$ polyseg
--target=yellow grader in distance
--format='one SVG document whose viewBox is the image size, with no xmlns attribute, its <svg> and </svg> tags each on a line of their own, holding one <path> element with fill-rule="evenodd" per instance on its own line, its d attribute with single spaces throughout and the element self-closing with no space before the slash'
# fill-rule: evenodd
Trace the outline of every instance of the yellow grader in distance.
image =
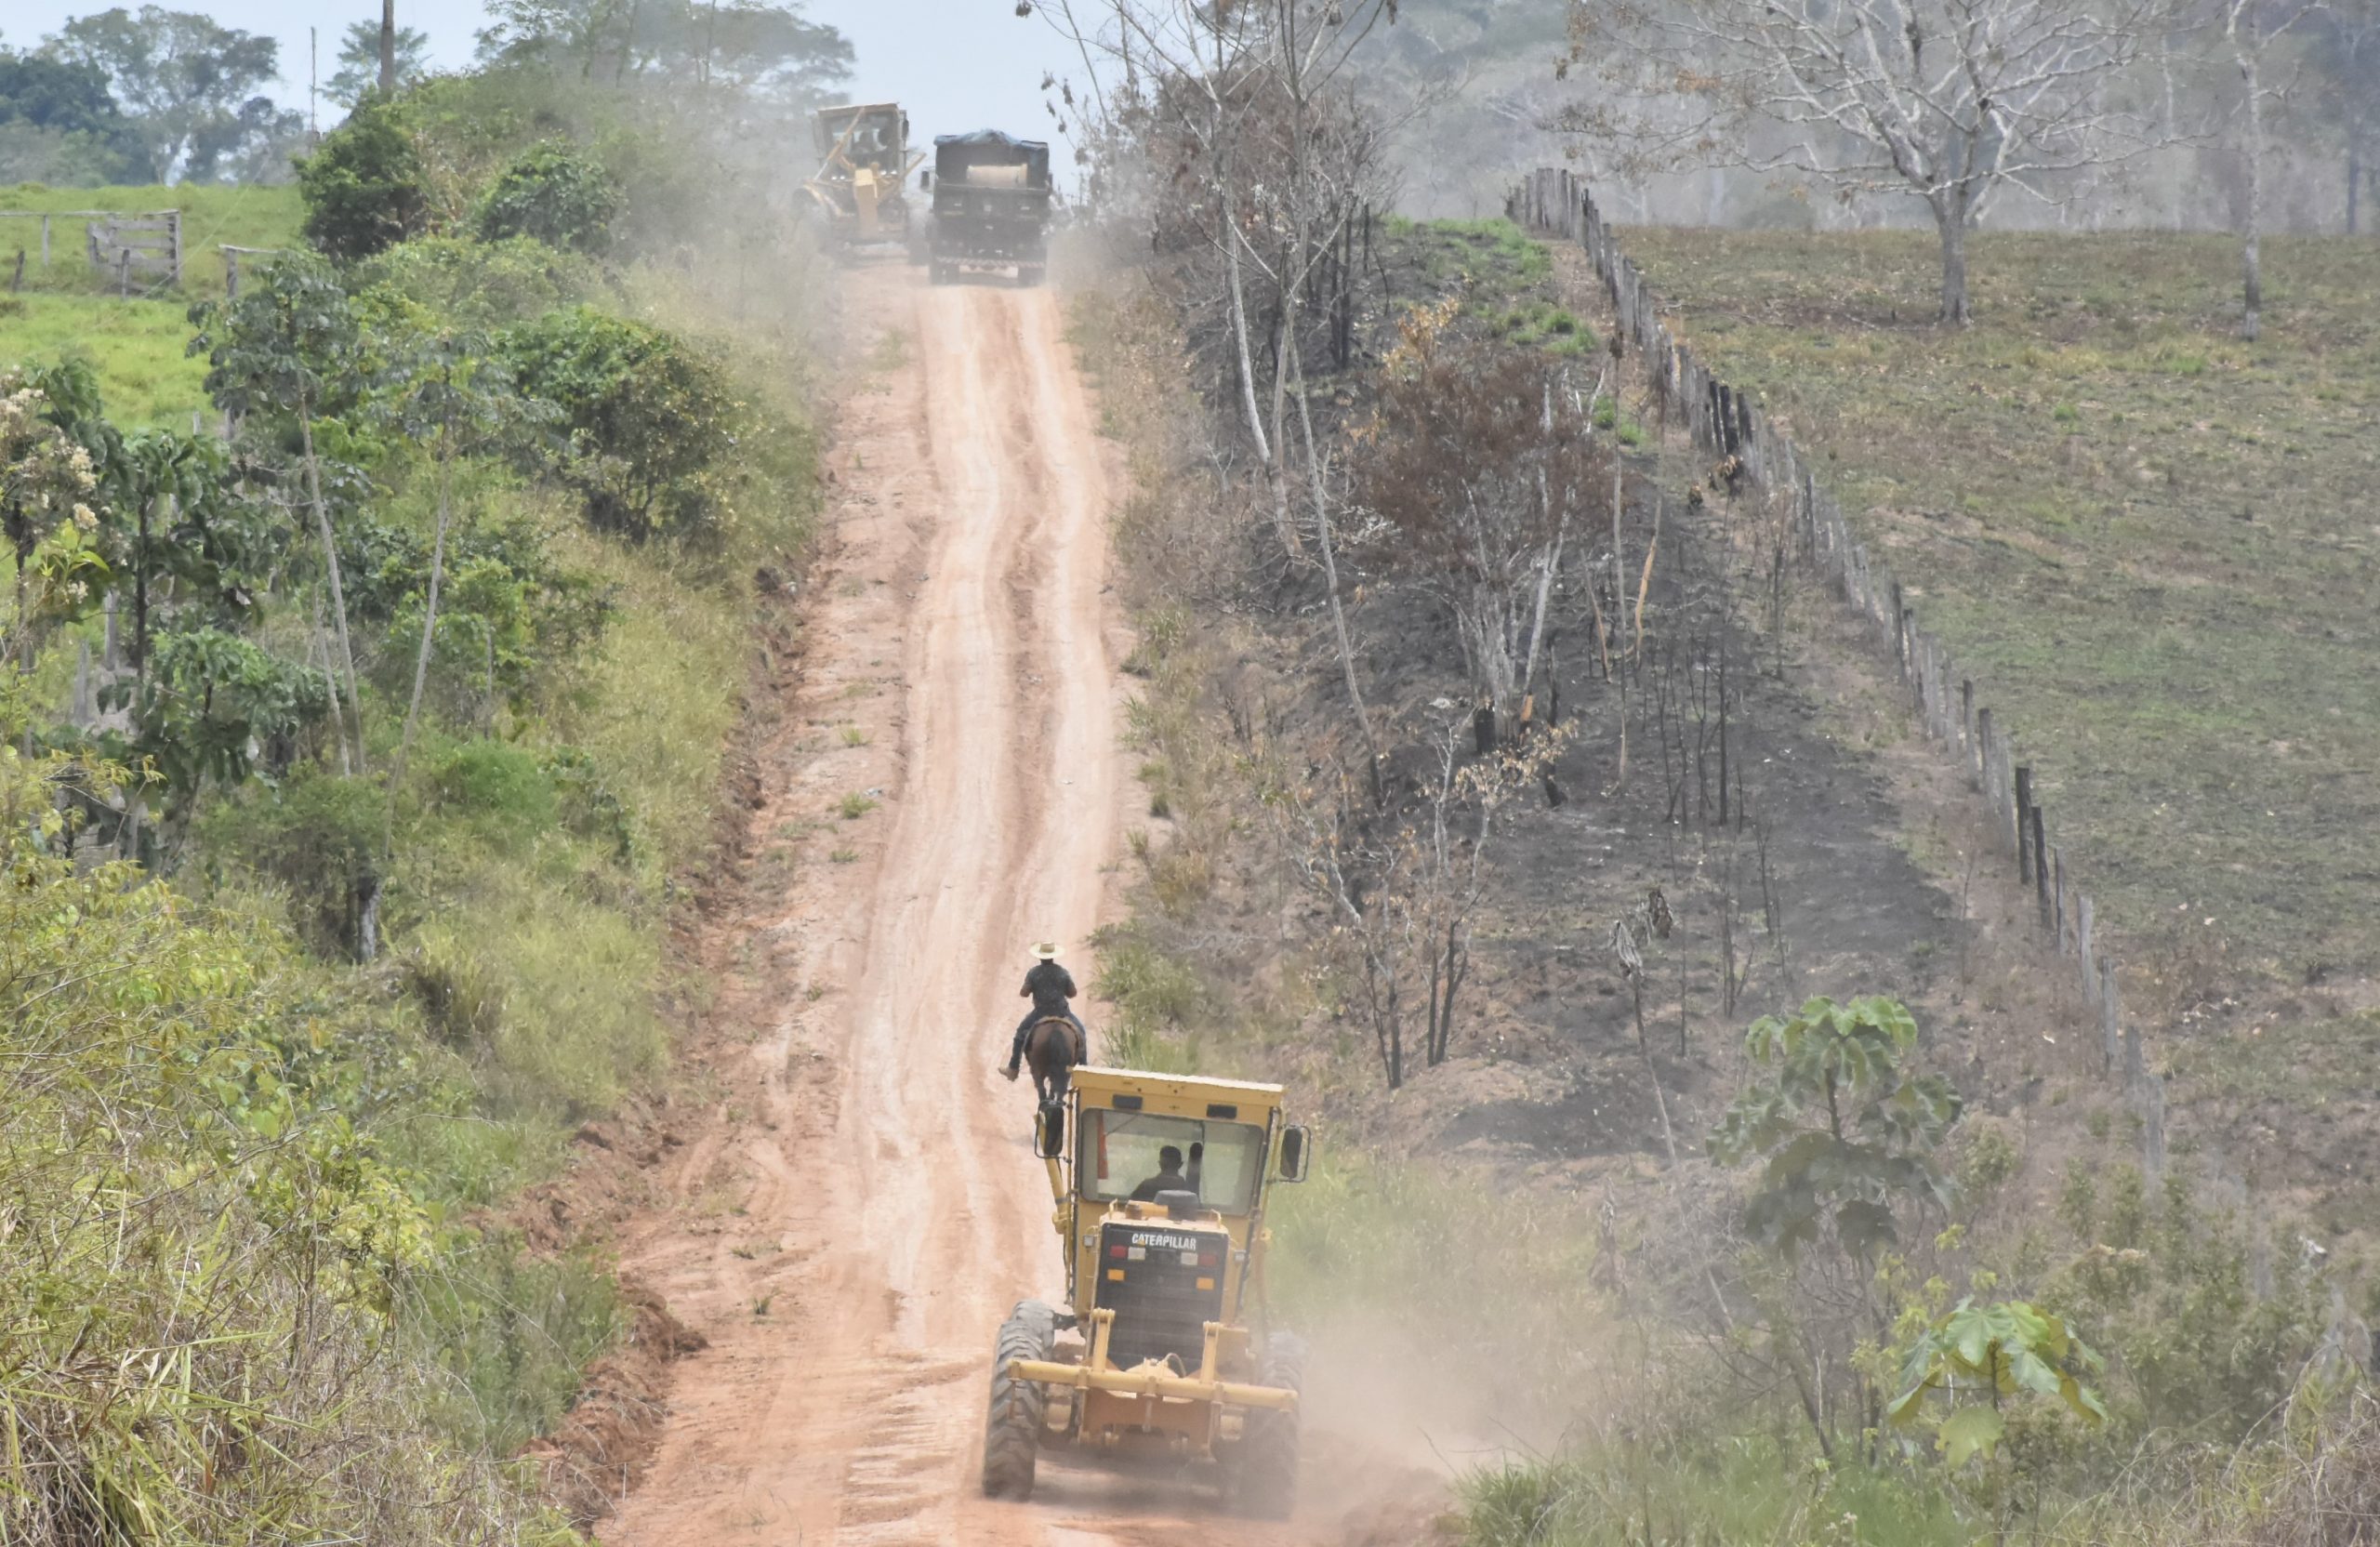
<svg viewBox="0 0 2380 1547">
<path fill-rule="evenodd" d="M 817 173 L 803 185 L 832 245 L 847 250 L 874 243 L 906 244 L 909 216 L 906 181 L 925 158 L 907 150 L 908 119 L 897 103 L 879 103 L 828 107 L 813 113 L 813 139 L 822 161 Z"/>
<path fill-rule="evenodd" d="M 1049 1170 L 1068 1287 L 1064 1311 L 1038 1300 L 1018 1302 L 997 1338 L 983 1468 L 983 1489 L 991 1498 L 1029 1498 L 1039 1448 L 1071 1447 L 1117 1460 L 1211 1467 L 1227 1501 L 1247 1514 L 1287 1517 L 1297 1488 L 1302 1343 L 1284 1332 L 1259 1337 L 1245 1322 L 1251 1289 L 1261 1315 L 1265 1204 L 1271 1184 L 1303 1181 L 1312 1151 L 1306 1130 L 1284 1124 L 1280 1086 L 1092 1067 L 1076 1068 L 1067 1092 L 1038 1110 L 1036 1145 Z"/>
</svg>

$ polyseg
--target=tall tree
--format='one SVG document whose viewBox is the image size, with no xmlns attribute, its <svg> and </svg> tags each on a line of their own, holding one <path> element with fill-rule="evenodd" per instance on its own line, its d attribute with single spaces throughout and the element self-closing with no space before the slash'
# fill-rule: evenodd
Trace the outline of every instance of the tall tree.
<svg viewBox="0 0 2380 1547">
<path fill-rule="evenodd" d="M 345 688 L 351 766 L 360 773 L 364 769 L 365 751 L 354 653 L 350 641 L 344 584 L 315 435 L 316 422 L 353 405 L 364 390 L 366 364 L 361 326 L 350 299 L 326 264 L 318 258 L 292 256 L 263 267 L 234 301 L 192 309 L 200 330 L 189 348 L 209 359 L 206 389 L 218 406 L 238 415 L 281 415 L 298 433 L 306 496 L 319 536 Z"/>
<path fill-rule="evenodd" d="M 92 67 L 42 55 L 0 48 L 0 184 L 22 180 L 61 185 L 121 182 L 142 176 L 145 154 L 109 91 L 106 75 Z"/>
<path fill-rule="evenodd" d="M 277 44 L 272 38 L 223 26 L 205 15 L 143 5 L 137 13 L 121 7 L 73 20 L 47 41 L 46 51 L 57 59 L 101 72 L 146 152 L 148 174 L 157 181 L 206 180 L 241 163 L 275 136 L 291 136 L 303 126 L 302 115 L 281 109 L 260 90 L 277 77 Z"/>
<path fill-rule="evenodd" d="M 1674 159 L 1808 178 L 1841 194 L 1901 193 L 1924 201 L 1941 240 L 1940 319 L 1963 326 L 1970 317 L 1966 240 L 1972 226 L 1997 195 L 2012 191 L 2047 198 L 2053 181 L 2142 145 L 2146 137 L 2109 104 L 2110 85 L 2140 57 L 2165 0 L 1684 0 L 1659 5 L 1632 0 L 1606 7 L 1571 0 L 1575 58 L 1594 54 L 1616 61 L 1606 80 L 1637 109 L 1606 119 L 1617 132 L 1629 135 L 1648 112 L 1662 117 L 1661 142 Z"/>
<path fill-rule="evenodd" d="M 2278 89 L 2268 82 L 2267 54 L 2281 38 L 2320 7 L 2308 0 L 2228 0 L 2224 14 L 2224 37 L 2240 73 L 2242 87 L 2237 124 L 2246 186 L 2241 214 L 2242 262 L 2243 338 L 2254 343 L 2260 337 L 2262 302 L 2261 247 L 2267 194 L 2268 109 Z"/>
<path fill-rule="evenodd" d="M 2380 156 L 2375 156 L 2374 135 L 2380 128 L 2380 0 L 2331 0 L 2321 7 L 2309 62 L 2320 79 L 2320 102 L 2338 125 L 2345 165 L 2345 229 L 2349 235 L 2360 233 L 2361 201 L 2369 194 L 2380 193 Z"/>
<path fill-rule="evenodd" d="M 566 71 L 600 84 L 624 86 L 646 81 L 700 86 L 722 84 L 804 106 L 849 78 L 853 60 L 851 45 L 836 28 L 808 20 L 800 4 L 741 0 L 490 0 L 491 25 L 477 34 L 483 60 Z"/>
<path fill-rule="evenodd" d="M 352 107 L 368 91 L 377 88 L 380 72 L 381 27 L 371 20 L 359 20 L 349 24 L 337 56 L 337 68 L 326 86 L 325 94 L 342 106 Z M 430 71 L 429 38 L 425 33 L 409 27 L 399 27 L 394 37 L 394 86 L 398 89 L 424 76 Z"/>
</svg>

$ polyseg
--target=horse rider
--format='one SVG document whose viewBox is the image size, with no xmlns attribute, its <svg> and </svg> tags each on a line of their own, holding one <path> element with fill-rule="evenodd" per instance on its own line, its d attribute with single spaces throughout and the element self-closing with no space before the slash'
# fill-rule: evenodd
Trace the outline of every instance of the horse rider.
<svg viewBox="0 0 2380 1547">
<path fill-rule="evenodd" d="M 1033 1000 L 1033 1008 L 1019 1024 L 1013 1035 L 1011 1058 L 1000 1073 L 1012 1082 L 1018 1078 L 1025 1042 L 1031 1027 L 1041 1020 L 1056 1018 L 1070 1022 L 1076 1030 L 1078 1051 L 1087 1049 L 1087 1031 L 1068 1002 L 1078 992 L 1076 983 L 1067 970 L 1056 961 L 1056 945 L 1045 941 L 1034 948 L 1037 963 L 1026 974 L 1019 995 Z"/>
</svg>

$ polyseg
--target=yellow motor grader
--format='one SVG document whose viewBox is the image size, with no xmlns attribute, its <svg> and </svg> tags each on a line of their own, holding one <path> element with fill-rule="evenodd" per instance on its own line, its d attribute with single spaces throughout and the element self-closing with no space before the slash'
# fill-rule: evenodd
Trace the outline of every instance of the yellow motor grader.
<svg viewBox="0 0 2380 1547">
<path fill-rule="evenodd" d="M 1064 1309 L 1035 1299 L 1017 1303 L 996 1341 L 983 1469 L 983 1490 L 992 1498 L 1029 1498 L 1040 1448 L 1067 1447 L 1110 1458 L 1209 1468 L 1229 1502 L 1249 1514 L 1276 1519 L 1289 1514 L 1297 1486 L 1302 1344 L 1288 1333 L 1250 1328 L 1248 1308 L 1261 1305 L 1267 1195 L 1272 1184 L 1303 1181 L 1312 1154 L 1307 1130 L 1284 1122 L 1281 1086 L 1091 1067 L 1076 1068 L 1064 1095 L 1038 1108 L 1035 1140 L 1051 1179 L 1066 1281 Z"/>
<path fill-rule="evenodd" d="M 827 107 L 813 113 L 812 124 L 820 169 L 802 186 L 830 241 L 847 250 L 872 244 L 906 244 L 910 211 L 906 193 L 907 177 L 922 164 L 924 155 L 908 151 L 908 120 L 906 112 L 893 102 Z"/>
</svg>

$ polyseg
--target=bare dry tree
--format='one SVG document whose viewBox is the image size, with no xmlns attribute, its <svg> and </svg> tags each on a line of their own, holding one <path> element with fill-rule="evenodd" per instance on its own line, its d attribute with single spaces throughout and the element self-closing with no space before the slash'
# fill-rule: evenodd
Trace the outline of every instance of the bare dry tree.
<svg viewBox="0 0 2380 1547">
<path fill-rule="evenodd" d="M 1060 0 L 1042 11 L 1077 46 L 1087 69 L 1113 79 L 1075 104 L 1104 118 L 1095 135 L 1119 167 L 1109 180 L 1139 190 L 1128 215 L 1147 220 L 1156 247 L 1181 258 L 1201 294 L 1184 298 L 1190 311 L 1216 317 L 1230 350 L 1236 412 L 1261 471 L 1276 539 L 1289 566 L 1319 570 L 1350 707 L 1376 771 L 1379 747 L 1364 697 L 1345 613 L 1330 460 L 1313 421 L 1304 360 L 1313 312 L 1326 308 L 1342 348 L 1352 319 L 1353 268 L 1343 258 L 1352 225 L 1387 198 L 1382 128 L 1360 104 L 1350 79 L 1351 60 L 1365 38 L 1394 16 L 1389 0 L 1273 0 L 1211 7 L 1179 0 Z"/>
<path fill-rule="evenodd" d="M 1371 1033 L 1385 1082 L 1395 1091 L 1409 1075 L 1409 1032 L 1419 1025 L 1421 1056 L 1429 1067 L 1444 1064 L 1453 1045 L 1457 1002 L 1469 975 L 1473 921 L 1485 892 L 1488 854 L 1498 815 L 1512 797 L 1529 788 L 1559 754 L 1563 739 L 1551 731 L 1468 761 L 1461 752 L 1467 722 L 1458 718 L 1434 732 L 1429 743 L 1435 765 L 1411 803 L 1387 813 L 1356 798 L 1354 781 L 1342 771 L 1331 788 L 1289 794 L 1275 803 L 1289 826 L 1285 846 L 1332 917 L 1330 942 L 1351 973 L 1355 1001 Z"/>
<path fill-rule="evenodd" d="M 2262 303 L 2261 241 L 2266 205 L 2267 110 L 2278 88 L 2268 82 L 2268 53 L 2282 37 L 2325 7 L 2314 0 L 2225 0 L 2222 35 L 2241 75 L 2239 137 L 2245 184 L 2241 214 L 2243 337 L 2252 343 L 2260 337 Z"/>
<path fill-rule="evenodd" d="M 1560 364 L 1532 351 L 1462 342 L 1448 329 L 1460 299 L 1408 313 L 1384 368 L 1376 413 L 1356 433 L 1363 455 L 1356 474 L 1356 489 L 1385 570 L 1441 600 L 1452 614 L 1476 699 L 1494 712 L 1501 732 L 1513 724 L 1536 668 L 1552 588 L 1570 532 L 1598 511 L 1614 457 L 1607 438 L 1594 436 Z"/>
<path fill-rule="evenodd" d="M 1970 228 L 1996 197 L 2008 190 L 2046 199 L 2055 178 L 2138 152 L 2150 139 L 2114 102 L 2113 84 L 2142 57 L 2169 0 L 1669 0 L 1570 1 L 1575 58 L 1592 53 L 1616 60 L 1606 80 L 1622 104 L 1581 121 L 1620 133 L 1652 131 L 1651 144 L 1676 163 L 1723 165 L 1815 179 L 1841 197 L 1897 192 L 1921 198 L 1934 218 L 1941 246 L 1940 320 L 1962 325 L 1970 319 L 1966 240 Z"/>
</svg>

